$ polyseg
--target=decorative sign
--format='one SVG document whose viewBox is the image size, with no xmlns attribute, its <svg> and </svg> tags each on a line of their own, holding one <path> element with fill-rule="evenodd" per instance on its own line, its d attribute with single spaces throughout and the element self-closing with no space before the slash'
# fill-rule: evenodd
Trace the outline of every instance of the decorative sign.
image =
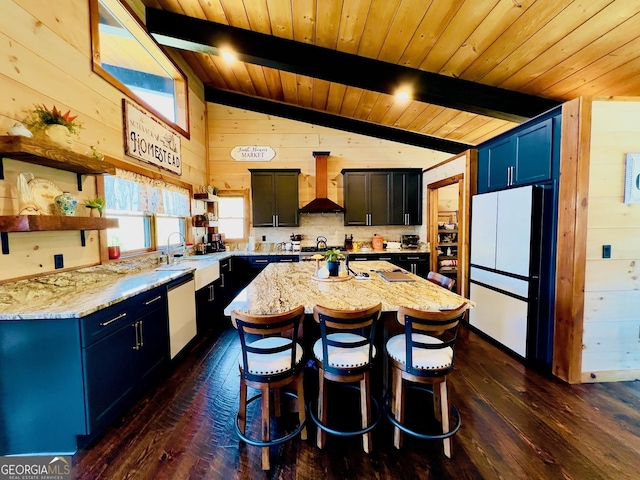
<svg viewBox="0 0 640 480">
<path fill-rule="evenodd" d="M 640 154 L 626 154 L 625 188 L 624 203 L 640 203 Z"/>
<path fill-rule="evenodd" d="M 168 170 L 181 176 L 181 137 L 175 132 L 150 114 L 144 111 L 126 99 L 123 99 L 124 126 L 125 138 L 125 154 Z"/>
<path fill-rule="evenodd" d="M 275 157 L 275 152 L 270 146 L 235 146 L 231 152 L 231 156 L 237 161 L 266 162 L 269 161 Z"/>
</svg>

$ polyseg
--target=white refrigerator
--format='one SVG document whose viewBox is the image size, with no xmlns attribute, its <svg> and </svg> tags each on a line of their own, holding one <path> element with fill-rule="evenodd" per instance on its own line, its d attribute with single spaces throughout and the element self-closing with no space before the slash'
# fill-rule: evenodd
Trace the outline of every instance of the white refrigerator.
<svg viewBox="0 0 640 480">
<path fill-rule="evenodd" d="M 522 357 L 549 363 L 552 329 L 547 308 L 540 309 L 541 284 L 544 305 L 551 301 L 548 294 L 550 290 L 548 281 L 539 282 L 541 270 L 547 276 L 551 263 L 549 257 L 556 247 L 550 244 L 554 232 L 545 232 L 553 222 L 545 221 L 545 217 L 553 219 L 553 215 L 545 214 L 545 203 L 548 212 L 553 201 L 553 185 L 547 186 L 528 186 L 476 195 L 472 199 L 470 270 L 470 297 L 477 305 L 469 311 L 469 324 Z M 538 315 L 542 312 L 545 317 L 542 322 Z"/>
</svg>

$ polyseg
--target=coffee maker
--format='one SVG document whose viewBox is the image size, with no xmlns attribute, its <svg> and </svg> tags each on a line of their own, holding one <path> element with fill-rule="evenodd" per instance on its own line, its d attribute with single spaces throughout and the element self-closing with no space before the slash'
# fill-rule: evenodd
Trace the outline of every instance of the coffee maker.
<svg viewBox="0 0 640 480">
<path fill-rule="evenodd" d="M 212 253 L 225 250 L 224 242 L 223 239 L 223 235 L 218 233 L 212 233 L 208 235 L 208 241 L 206 242 L 207 246 L 207 253 Z"/>
</svg>

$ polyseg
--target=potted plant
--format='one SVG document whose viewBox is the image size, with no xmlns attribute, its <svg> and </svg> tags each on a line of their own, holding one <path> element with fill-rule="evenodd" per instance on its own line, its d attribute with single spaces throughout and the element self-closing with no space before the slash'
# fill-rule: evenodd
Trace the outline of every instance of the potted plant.
<svg viewBox="0 0 640 480">
<path fill-rule="evenodd" d="M 76 120 L 77 116 L 70 116 L 70 110 L 63 114 L 55 105 L 50 109 L 43 105 L 36 104 L 33 109 L 28 111 L 24 122 L 34 134 L 36 137 L 41 136 L 46 139 L 65 147 L 70 147 L 73 143 L 72 135 L 78 135 L 78 130 L 82 127 L 81 123 Z"/>
<path fill-rule="evenodd" d="M 330 249 L 325 252 L 325 260 L 327 263 L 327 267 L 329 271 L 329 276 L 338 276 L 339 272 L 339 262 L 345 258 L 341 251 L 338 249 Z"/>
<path fill-rule="evenodd" d="M 90 209 L 90 216 L 95 216 L 102 217 L 103 212 L 106 205 L 106 201 L 104 197 L 98 196 L 84 200 L 83 204 L 85 207 Z"/>
</svg>

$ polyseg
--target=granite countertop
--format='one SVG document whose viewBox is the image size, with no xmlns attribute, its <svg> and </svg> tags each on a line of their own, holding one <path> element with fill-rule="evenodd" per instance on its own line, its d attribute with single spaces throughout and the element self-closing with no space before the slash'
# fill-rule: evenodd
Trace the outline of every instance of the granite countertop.
<svg viewBox="0 0 640 480">
<path fill-rule="evenodd" d="M 397 311 L 400 306 L 407 306 L 424 310 L 454 309 L 465 303 L 473 307 L 473 302 L 413 274 L 409 274 L 414 282 L 386 282 L 375 271 L 396 269 L 399 268 L 385 261 L 351 262 L 350 267 L 356 272 L 368 272 L 370 280 L 358 280 L 352 277 L 345 281 L 317 281 L 312 278 L 316 266 L 312 262 L 290 263 L 271 263 L 224 309 L 225 315 L 229 315 L 233 309 L 254 314 L 270 314 L 284 312 L 302 304 L 307 314 L 311 313 L 315 304 L 340 309 L 353 309 L 364 308 L 382 301 L 382 311 Z"/>
<path fill-rule="evenodd" d="M 22 320 L 68 318 L 77 318 L 85 316 L 135 295 L 169 282 L 198 268 L 232 256 L 282 255 L 300 256 L 300 252 L 289 252 L 276 249 L 269 245 L 269 248 L 253 251 L 235 250 L 185 257 L 176 269 L 167 268 L 158 270 L 158 256 L 139 257 L 60 273 L 54 273 L 34 278 L 7 283 L 0 285 L 0 320 Z M 350 252 L 360 254 L 399 253 L 416 253 L 416 250 L 371 251 L 367 252 Z"/>
</svg>

